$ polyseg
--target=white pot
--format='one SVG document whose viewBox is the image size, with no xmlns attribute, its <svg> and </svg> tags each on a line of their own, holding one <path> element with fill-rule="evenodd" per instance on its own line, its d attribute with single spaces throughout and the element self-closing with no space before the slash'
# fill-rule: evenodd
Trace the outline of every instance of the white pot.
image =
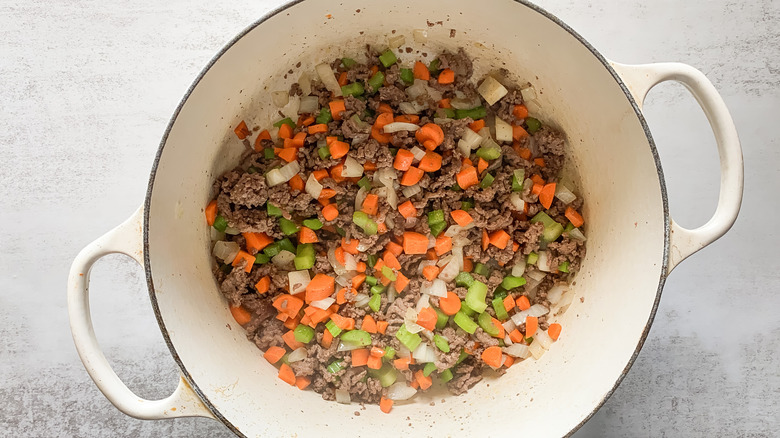
<svg viewBox="0 0 780 438">
<path fill-rule="evenodd" d="M 561 436 L 573 432 L 599 408 L 628 371 L 649 330 L 666 276 L 679 262 L 724 234 L 735 220 L 741 202 L 743 179 L 741 150 L 733 122 L 720 96 L 702 73 L 684 64 L 622 65 L 609 62 L 570 28 L 534 5 L 510 0 L 496 0 L 489 3 L 461 0 L 388 2 L 305 0 L 273 12 L 243 32 L 214 58 L 195 82 L 176 111 L 161 144 L 151 176 L 145 205 L 129 220 L 85 248 L 75 259 L 70 275 L 68 303 L 74 340 L 87 370 L 108 399 L 126 414 L 146 419 L 198 416 L 214 417 L 241 436 L 456 436 L 487 435 Z M 475 60 L 477 78 L 488 69 L 502 66 L 536 87 L 537 99 L 529 104 L 532 112 L 560 127 L 569 138 L 570 161 L 586 204 L 584 215 L 588 229 L 587 253 L 572 289 L 577 293 L 571 308 L 559 318 L 565 330 L 562 338 L 539 360 L 523 361 L 498 380 L 487 378 L 464 395 L 439 402 L 444 394 L 424 394 L 411 404 L 396 405 L 389 416 L 372 407 L 355 416 L 358 407 L 323 401 L 318 394 L 285 385 L 234 321 L 211 273 L 209 234 L 203 213 L 215 177 L 235 165 L 243 149 L 231 130 L 243 118 L 251 126 L 268 126 L 277 116 L 268 92 L 285 89 L 304 71 L 313 72 L 314 64 L 340 56 L 361 53 L 366 42 L 382 47 L 393 30 L 406 36 L 407 44 L 430 54 L 463 46 Z M 162 332 L 183 376 L 176 393 L 164 400 L 148 401 L 134 395 L 116 376 L 98 347 L 89 318 L 87 291 L 89 268 L 94 261 L 110 252 L 127 253 L 145 267 L 153 307 Z M 695 230 L 682 229 L 670 218 L 665 184 L 658 156 L 640 108 L 649 88 L 668 79 L 686 84 L 706 112 L 717 140 L 721 162 L 721 191 L 717 210 L 710 222 Z M 413 29 L 426 29 L 429 41 L 421 46 L 412 39 Z M 402 62 L 421 56 L 402 53 Z M 283 78 L 290 67 L 296 72 Z"/>
</svg>

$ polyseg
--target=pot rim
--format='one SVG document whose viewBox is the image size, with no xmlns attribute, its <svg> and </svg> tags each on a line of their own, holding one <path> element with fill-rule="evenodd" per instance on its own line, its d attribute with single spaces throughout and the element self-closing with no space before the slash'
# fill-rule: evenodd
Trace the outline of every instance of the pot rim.
<svg viewBox="0 0 780 438">
<path fill-rule="evenodd" d="M 247 436 L 228 420 L 213 404 L 192 378 L 171 340 L 156 299 L 154 283 L 151 270 L 149 251 L 149 224 L 151 197 L 160 160 L 171 130 L 188 99 L 203 77 L 222 56 L 247 34 L 269 19 L 306 0 L 291 0 L 265 14 L 241 31 L 220 49 L 201 70 L 187 90 L 177 106 L 165 130 L 153 163 L 144 203 L 143 224 L 143 252 L 147 286 L 153 310 L 165 342 L 182 374 L 206 407 L 213 413 L 215 417 L 236 435 L 242 437 Z M 651 311 L 636 347 L 629 360 L 612 387 L 581 422 L 572 428 L 564 437 L 570 437 L 592 418 L 613 394 L 626 376 L 634 363 L 647 338 L 656 314 L 667 275 L 670 235 L 670 218 L 667 191 L 659 155 L 648 125 L 636 101 L 624 82 L 605 57 L 582 36 L 556 16 L 528 0 L 513 0 L 548 19 L 566 31 L 590 51 L 613 78 L 625 95 L 640 123 L 648 141 L 659 179 L 664 217 L 664 243 L 658 287 Z"/>
</svg>

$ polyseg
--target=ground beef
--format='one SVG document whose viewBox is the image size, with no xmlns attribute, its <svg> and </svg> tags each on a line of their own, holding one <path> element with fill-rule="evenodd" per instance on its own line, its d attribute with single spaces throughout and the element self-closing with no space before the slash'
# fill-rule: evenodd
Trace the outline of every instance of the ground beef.
<svg viewBox="0 0 780 438">
<path fill-rule="evenodd" d="M 308 223 L 318 238 L 311 244 L 315 254 L 309 275 L 325 274 L 337 281 L 333 294 L 340 317 L 353 319 L 355 329 L 368 329 L 369 317 L 388 325 L 384 333 L 372 333 L 370 345 L 409 354 L 396 336 L 408 313 L 420 303 L 422 286 L 431 283 L 421 277 L 420 263 L 431 258 L 428 254 L 394 254 L 408 284 L 400 291 L 381 290 L 378 312 L 357 302 L 376 292 L 365 278 L 361 284 L 351 284 L 353 273 L 346 276 L 337 262 L 338 274 L 330 260 L 351 257 L 361 272 L 381 280 L 382 272 L 367 262 L 375 256 L 389 266 L 391 242 L 402 245 L 405 231 L 431 235 L 428 213 L 440 209 L 450 227 L 454 210 L 467 209 L 474 225 L 451 236 L 447 233 L 438 234 L 438 246 L 449 237 L 463 247 L 463 254 L 489 271 L 485 276 L 472 272 L 472 279 L 486 284 L 488 302 L 498 294 L 526 295 L 531 303 L 549 307 L 548 292 L 555 284 L 564 283 L 579 269 L 586 243 L 564 235 L 542 248 L 540 241 L 545 226 L 529 219 L 543 210 L 556 222 L 567 224 L 566 207 L 581 211 L 583 204 L 579 198 L 568 205 L 556 198 L 548 208 L 543 207 L 529 185 L 517 192 L 527 207 L 519 212 L 510 199 L 514 169 L 522 169 L 527 177 L 556 183 L 565 161 L 565 135 L 547 125 L 514 143 L 501 143 L 501 156 L 485 163 L 472 153 L 468 157 L 456 146 L 474 120 L 449 118 L 439 99 L 480 99 L 473 76 L 473 64 L 463 49 L 439 54 L 440 68 L 455 71 L 455 83 L 440 84 L 434 72 L 428 82 L 429 89 L 414 101 L 421 106 L 416 124 L 437 123 L 445 136 L 434 151 L 441 156 L 441 168 L 424 174 L 416 184 L 421 191 L 409 197 L 402 193 L 404 177 L 410 170 L 394 168 L 397 150 L 424 149 L 413 131 L 400 131 L 388 136 L 389 143 L 371 131 L 379 113 L 389 108 L 398 116 L 400 103 L 409 101 L 398 63 L 385 69 L 378 60 L 379 52 L 367 45 L 365 62 L 346 68 L 340 58 L 330 64 L 336 78 L 346 71 L 347 82 L 361 82 L 366 89 L 362 96 L 343 96 L 345 110 L 327 124 L 327 132 L 310 134 L 303 122 L 293 129 L 293 136 L 306 133 L 295 157 L 300 167 L 296 180 L 268 187 L 266 173 L 288 164 L 277 156 L 266 158 L 266 152 L 286 146 L 281 139 L 244 138 L 245 151 L 236 167 L 215 179 L 213 187 L 219 215 L 239 233 L 223 237 L 258 258 L 247 274 L 243 260 L 235 266 L 217 260 L 213 269 L 221 293 L 231 306 L 240 306 L 251 315 L 244 325 L 248 339 L 264 350 L 274 346 L 291 350 L 281 336 L 290 332 L 290 320 L 279 321 L 277 307 L 290 288 L 288 275 L 302 260 L 299 232 L 282 233 L 279 218 L 268 214 L 270 204 L 281 209 L 283 218 L 301 227 L 304 220 L 318 219 L 322 224 Z M 378 403 L 384 391 L 372 370 L 352 365 L 352 352 L 338 350 L 340 339 L 333 339 L 326 349 L 325 323 L 310 324 L 314 326 L 314 339 L 305 345 L 306 357 L 289 365 L 297 377 L 310 378 L 310 388 L 327 400 L 335 400 L 335 390 L 347 391 L 354 402 Z M 481 380 L 484 367 L 480 357 L 484 350 L 501 344 L 480 327 L 470 336 L 450 320 L 444 327 L 433 332 L 448 339 L 449 353 L 435 349 L 437 373 L 449 368 L 454 377 L 447 385 L 451 392 L 459 395 Z M 568 272 L 543 273 L 534 265 L 526 266 L 526 277 L 542 273 L 541 281 L 532 281 L 509 292 L 498 288 L 512 267 L 525 261 L 530 253 L 545 250 L 552 266 L 568 263 Z M 487 123 L 494 117 L 528 128 L 527 121 L 514 117 L 514 107 L 523 102 L 521 92 L 509 86 L 509 94 L 487 109 Z M 377 210 L 368 214 L 378 227 L 376 233 L 355 223 L 356 199 L 359 190 L 358 181 L 377 197 Z M 374 177 L 375 170 L 394 172 L 398 206 L 410 201 L 418 213 L 406 218 L 386 199 L 386 191 Z M 490 186 L 473 185 L 464 189 L 458 185 L 458 175 L 468 163 L 479 167 L 479 182 L 489 174 L 495 178 Z M 285 267 L 265 257 L 276 254 L 285 240 L 297 247 L 298 258 Z M 318 149 L 335 137 L 349 145 L 346 157 L 322 157 Z M 339 165 L 352 158 L 365 167 L 360 178 L 339 177 Z M 323 109 L 335 99 L 320 81 L 313 81 L 311 94 Z M 313 174 L 327 195 L 315 199 L 297 184 L 308 181 Z M 483 238 L 501 230 L 509 234 L 510 242 L 502 248 L 488 242 L 483 249 Z M 385 84 L 374 91 L 366 84 L 375 66 L 385 73 Z M 398 371 L 398 381 L 411 381 L 424 364 L 412 364 L 408 370 Z M 313 308 L 305 301 L 294 321 L 306 325 Z M 445 288 L 464 300 L 469 290 L 447 280 Z M 330 221 L 324 218 L 323 205 L 335 205 L 339 215 Z M 258 233 L 264 248 L 247 248 L 253 237 L 245 233 Z M 293 83 L 288 95 L 306 97 L 300 84 Z M 352 238 L 360 241 L 356 255 L 346 251 Z M 429 296 L 427 305 L 437 309 L 441 299 Z M 548 328 L 547 315 L 538 318 L 540 331 Z M 342 369 L 333 373 L 326 368 L 332 363 L 341 363 Z M 271 284 L 260 294 L 257 290 L 265 280 Z M 495 318 L 496 312 L 489 304 L 485 313 Z M 455 252 L 445 251 L 436 254 L 440 259 Z M 456 364 L 465 350 L 469 355 L 462 363 Z M 544 158 L 542 166 L 535 158 Z"/>
</svg>

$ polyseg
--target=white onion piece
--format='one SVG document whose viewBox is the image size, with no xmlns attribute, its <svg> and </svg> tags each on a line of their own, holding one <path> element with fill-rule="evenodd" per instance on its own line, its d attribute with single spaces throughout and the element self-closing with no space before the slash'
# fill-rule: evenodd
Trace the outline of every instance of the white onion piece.
<svg viewBox="0 0 780 438">
<path fill-rule="evenodd" d="M 338 403 L 346 404 L 350 404 L 351 402 L 351 398 L 349 392 L 345 390 L 337 389 L 335 392 L 335 398 Z"/>
<path fill-rule="evenodd" d="M 390 207 L 395 210 L 398 204 L 398 196 L 396 191 L 392 188 L 387 188 L 387 192 L 386 197 L 387 202 Z M 388 228 L 392 228 L 393 224 L 391 219 L 388 217 L 386 220 L 386 224 Z"/>
<path fill-rule="evenodd" d="M 512 192 L 510 195 L 509 200 L 511 205 L 514 210 L 519 211 L 524 211 L 525 202 L 522 198 L 520 193 L 518 192 Z"/>
<path fill-rule="evenodd" d="M 534 88 L 530 83 L 525 86 L 521 87 L 520 91 L 523 101 L 527 101 L 526 102 L 535 100 L 537 96 L 535 88 Z"/>
<path fill-rule="evenodd" d="M 450 104 L 453 108 L 458 109 L 470 109 L 481 105 L 481 102 L 478 97 L 470 99 L 466 98 L 465 95 L 461 92 L 462 97 L 458 97 L 451 99 Z M 457 91 L 456 94 L 457 97 Z"/>
<path fill-rule="evenodd" d="M 414 30 L 413 31 L 413 37 L 415 41 L 419 43 L 423 43 L 427 42 L 428 38 L 428 34 L 427 30 L 423 29 L 416 29 Z"/>
<path fill-rule="evenodd" d="M 329 308 L 335 301 L 335 298 L 329 297 L 323 299 L 314 301 L 309 304 L 312 306 L 321 309 L 325 310 Z"/>
<path fill-rule="evenodd" d="M 356 271 L 357 269 L 357 263 L 353 255 L 346 252 L 344 252 L 344 256 L 345 260 L 344 268 L 348 271 Z"/>
<path fill-rule="evenodd" d="M 342 172 L 342 176 L 346 178 L 355 177 L 359 177 L 363 175 L 364 169 L 362 165 L 353 158 L 348 155 L 344 163 Z"/>
<path fill-rule="evenodd" d="M 328 259 L 336 274 L 341 275 L 345 274 L 347 271 L 341 263 L 336 259 L 335 254 L 335 248 L 328 250 Z"/>
<path fill-rule="evenodd" d="M 397 356 L 401 358 L 407 358 L 411 357 L 411 352 L 408 348 L 403 345 L 401 345 L 399 349 L 397 351 Z"/>
<path fill-rule="evenodd" d="M 573 301 L 574 296 L 574 292 L 573 290 L 569 290 L 563 294 L 558 304 L 559 305 L 562 312 L 567 310 L 570 305 Z"/>
<path fill-rule="evenodd" d="M 530 356 L 530 354 L 528 346 L 520 343 L 514 343 L 502 349 L 503 352 L 511 356 L 524 359 Z"/>
<path fill-rule="evenodd" d="M 496 148 L 500 150 L 500 146 L 489 136 L 482 138 L 482 140 L 480 143 L 480 147 L 489 148 Z"/>
<path fill-rule="evenodd" d="M 300 361 L 306 359 L 308 355 L 306 348 L 302 347 L 299 348 L 294 350 L 289 354 L 287 359 L 289 363 L 292 363 Z"/>
<path fill-rule="evenodd" d="M 351 283 L 351 279 L 354 277 L 353 273 L 349 272 L 346 273 L 341 275 L 336 276 L 335 283 L 341 286 L 345 286 Z"/>
<path fill-rule="evenodd" d="M 473 221 L 466 226 L 452 225 L 448 227 L 444 234 L 448 237 L 454 237 L 461 232 L 469 229 L 474 228 L 476 223 Z"/>
<path fill-rule="evenodd" d="M 298 83 L 302 91 L 303 96 L 307 96 L 312 92 L 311 83 L 311 78 L 306 70 L 299 76 Z"/>
<path fill-rule="evenodd" d="M 519 312 L 518 312 L 513 315 L 512 315 L 510 320 L 517 326 L 519 326 L 525 323 L 526 316 L 528 316 L 527 310 Z"/>
<path fill-rule="evenodd" d="M 551 347 L 554 341 L 552 339 L 546 332 L 541 330 L 537 330 L 533 337 L 534 339 L 533 343 L 539 342 L 542 347 L 547 351 Z"/>
<path fill-rule="evenodd" d="M 417 273 L 419 275 L 421 275 L 424 268 L 428 266 L 434 266 L 436 265 L 436 261 L 432 260 L 423 260 L 418 264 Z"/>
<path fill-rule="evenodd" d="M 314 114 L 318 112 L 319 106 L 319 98 L 316 96 L 305 96 L 300 99 L 300 103 L 298 111 L 299 111 L 299 114 Z"/>
<path fill-rule="evenodd" d="M 408 324 L 409 323 L 416 323 L 416 321 L 418 317 L 418 313 L 415 309 L 411 308 L 407 308 L 405 313 L 404 316 L 404 322 Z"/>
<path fill-rule="evenodd" d="M 283 107 L 289 103 L 289 95 L 287 91 L 276 91 L 271 93 L 272 97 L 272 101 L 275 106 L 279 107 Z"/>
<path fill-rule="evenodd" d="M 505 334 L 504 338 L 503 339 L 505 346 L 510 346 L 514 344 L 508 334 Z"/>
<path fill-rule="evenodd" d="M 458 142 L 458 147 L 461 152 L 466 156 L 470 155 L 472 150 L 477 147 L 482 140 L 482 136 L 470 129 L 465 129 L 463 134 L 461 138 Z"/>
<path fill-rule="evenodd" d="M 427 82 L 420 79 L 415 79 L 413 84 L 405 89 L 406 93 L 411 99 L 415 99 L 420 96 L 427 93 Z"/>
<path fill-rule="evenodd" d="M 240 247 L 236 242 L 219 241 L 215 243 L 215 244 L 212 252 L 214 256 L 220 259 L 225 263 L 231 263 L 236 257 L 240 249 Z"/>
<path fill-rule="evenodd" d="M 442 269 L 438 276 L 437 280 L 439 279 L 443 281 L 448 282 L 452 281 L 458 274 L 462 266 L 462 257 L 460 258 L 453 256 L 452 260 Z"/>
<path fill-rule="evenodd" d="M 430 341 L 434 341 L 433 340 L 434 335 L 432 331 L 425 329 L 424 329 L 419 333 L 423 336 Z"/>
<path fill-rule="evenodd" d="M 310 275 L 308 270 L 301 270 L 295 271 L 288 272 L 289 290 L 291 294 L 295 294 L 304 291 L 310 282 Z"/>
<path fill-rule="evenodd" d="M 421 363 L 436 362 L 436 357 L 435 350 L 426 342 L 421 342 L 417 348 L 412 352 L 412 356 L 417 363 Z"/>
<path fill-rule="evenodd" d="M 447 256 L 442 258 L 438 260 L 436 264 L 437 264 L 438 267 L 442 267 L 448 264 L 453 258 L 452 254 Z"/>
<path fill-rule="evenodd" d="M 587 241 L 585 236 L 579 228 L 574 228 L 568 232 L 568 236 L 572 239 L 583 241 Z"/>
<path fill-rule="evenodd" d="M 431 235 L 429 235 L 428 238 L 428 249 L 434 248 L 435 247 L 436 239 Z"/>
<path fill-rule="evenodd" d="M 335 75 L 329 64 L 325 63 L 321 63 L 315 67 L 315 71 L 316 71 L 320 79 L 328 90 L 334 93 L 335 96 L 342 96 L 341 88 Z"/>
<path fill-rule="evenodd" d="M 485 126 L 478 132 L 478 136 L 479 134 L 482 142 L 482 140 L 491 136 L 491 134 L 490 130 L 488 126 Z"/>
<path fill-rule="evenodd" d="M 529 271 L 527 275 L 530 279 L 539 282 L 541 282 L 543 279 L 547 275 L 539 271 Z"/>
<path fill-rule="evenodd" d="M 386 292 L 387 296 L 388 302 L 393 302 L 398 294 L 395 288 L 395 283 L 391 283 L 388 287 Z"/>
<path fill-rule="evenodd" d="M 360 293 L 356 295 L 354 305 L 357 307 L 362 307 L 367 306 L 371 298 L 368 294 Z"/>
<path fill-rule="evenodd" d="M 502 324 L 502 325 L 507 333 L 511 332 L 516 329 L 517 329 L 517 326 L 512 319 L 509 319 Z"/>
<path fill-rule="evenodd" d="M 526 266 L 524 261 L 521 261 L 512 267 L 511 275 L 517 277 L 519 277 L 523 275 L 525 271 Z"/>
<path fill-rule="evenodd" d="M 410 386 L 405 382 L 396 382 L 388 388 L 387 394 L 387 398 L 392 400 L 397 401 L 407 400 L 416 395 L 417 391 L 416 389 Z"/>
<path fill-rule="evenodd" d="M 427 294 L 431 296 L 442 297 L 447 297 L 447 290 L 445 281 L 436 277 L 429 285 L 426 281 L 421 288 L 421 291 L 423 294 Z"/>
<path fill-rule="evenodd" d="M 385 187 L 393 188 L 394 186 L 393 182 L 398 179 L 395 169 L 390 167 L 386 167 L 376 171 L 374 175 L 373 181 L 378 184 L 380 184 Z"/>
<path fill-rule="evenodd" d="M 417 114 L 420 112 L 421 108 L 420 108 L 416 105 L 414 103 L 408 102 L 403 102 L 399 103 L 399 110 L 404 114 L 410 115 Z"/>
<path fill-rule="evenodd" d="M 355 211 L 359 211 L 362 209 L 362 205 L 368 193 L 368 189 L 367 191 L 364 187 L 361 187 L 356 194 L 355 201 Z"/>
<path fill-rule="evenodd" d="M 478 87 L 477 90 L 487 103 L 487 104 L 492 106 L 494 104 L 508 93 L 508 91 L 501 83 L 491 76 L 487 76 Z"/>
<path fill-rule="evenodd" d="M 575 194 L 568 188 L 564 185 L 560 183 L 556 184 L 555 196 L 565 204 L 568 204 L 572 202 L 577 198 Z"/>
<path fill-rule="evenodd" d="M 523 192 L 530 191 L 534 183 L 530 178 L 526 178 L 523 183 Z"/>
<path fill-rule="evenodd" d="M 229 226 L 227 226 L 225 230 L 225 234 L 232 235 L 236 235 L 240 234 L 240 230 L 239 230 L 236 228 Z"/>
<path fill-rule="evenodd" d="M 540 271 L 547 272 L 551 272 L 552 268 L 550 265 L 550 257 L 548 251 L 538 251 L 538 257 L 537 266 Z"/>
<path fill-rule="evenodd" d="M 357 248 L 360 252 L 366 251 L 371 245 L 367 242 L 369 241 L 360 241 Z"/>
<path fill-rule="evenodd" d="M 405 326 L 407 330 L 411 333 L 418 333 L 425 329 L 424 328 L 414 322 L 405 322 Z"/>
<path fill-rule="evenodd" d="M 425 155 L 426 151 L 422 149 L 417 146 L 415 146 L 410 149 L 410 152 L 414 155 L 414 160 L 417 161 L 421 160 Z"/>
<path fill-rule="evenodd" d="M 210 233 L 210 240 L 213 242 L 222 241 L 225 239 L 225 235 L 226 233 L 218 231 L 213 227 L 209 227 Z"/>
<path fill-rule="evenodd" d="M 406 42 L 405 36 L 403 35 L 398 35 L 394 36 L 391 36 L 388 40 L 388 44 L 389 48 L 394 49 L 398 48 Z"/>
<path fill-rule="evenodd" d="M 346 343 L 340 341 L 338 346 L 336 350 L 340 352 L 345 351 L 350 351 L 362 348 L 365 348 L 360 346 L 360 344 L 356 344 Z"/>
<path fill-rule="evenodd" d="M 386 133 L 392 133 L 402 131 L 416 131 L 421 127 L 413 123 L 397 122 L 393 122 L 388 124 L 383 127 L 383 131 Z"/>
<path fill-rule="evenodd" d="M 530 354 L 535 358 L 533 359 L 540 359 L 546 351 L 541 345 L 539 342 L 532 342 L 530 346 L 529 345 L 529 350 Z"/>
<path fill-rule="evenodd" d="M 403 195 L 407 198 L 410 198 L 421 192 L 421 189 L 419 185 L 415 184 L 416 185 L 405 187 L 402 191 Z"/>
<path fill-rule="evenodd" d="M 315 177 L 313 173 L 311 173 L 308 178 L 305 185 L 305 190 L 312 198 L 317 199 L 319 198 L 323 187 Z"/>
<path fill-rule="evenodd" d="M 552 304 L 557 304 L 560 300 L 563 294 L 567 289 L 567 285 L 563 284 L 559 284 L 552 287 L 547 293 L 547 297 L 548 301 Z"/>
<path fill-rule="evenodd" d="M 512 126 L 499 117 L 495 117 L 495 136 L 497 141 L 506 142 L 512 142 L 513 139 L 512 134 Z"/>
<path fill-rule="evenodd" d="M 300 98 L 297 96 L 291 96 L 288 103 L 283 107 L 280 110 L 285 116 L 295 120 L 298 117 L 298 113 L 300 104 Z"/>
<path fill-rule="evenodd" d="M 415 311 L 419 313 L 421 310 L 427 307 L 430 307 L 429 295 L 423 293 L 418 300 L 415 307 Z"/>
<path fill-rule="evenodd" d="M 287 250 L 283 250 L 271 259 L 274 265 L 283 270 L 290 270 L 294 269 L 294 264 L 295 254 Z"/>
<path fill-rule="evenodd" d="M 389 216 L 385 218 L 385 223 L 388 229 L 392 229 L 395 225 L 395 220 L 391 217 Z M 392 205 L 390 202 L 391 197 L 389 195 L 388 198 L 388 204 L 393 208 L 397 208 L 397 193 L 394 191 L 392 191 L 393 195 L 392 194 L 394 203 Z"/>
<path fill-rule="evenodd" d="M 266 179 L 269 186 L 274 186 L 283 183 L 287 182 L 295 176 L 300 170 L 300 166 L 297 160 L 289 163 L 282 167 L 278 169 L 273 169 L 266 174 Z"/>
<path fill-rule="evenodd" d="M 528 316 L 536 317 L 540 317 L 545 315 L 549 313 L 549 308 L 543 305 L 539 304 L 534 304 L 528 309 L 524 312 L 527 312 Z"/>
</svg>

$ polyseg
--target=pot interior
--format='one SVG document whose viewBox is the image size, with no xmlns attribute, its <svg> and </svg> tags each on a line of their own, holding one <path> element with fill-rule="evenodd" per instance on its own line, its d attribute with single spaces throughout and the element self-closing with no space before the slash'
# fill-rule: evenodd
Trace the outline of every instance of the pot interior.
<svg viewBox="0 0 780 438">
<path fill-rule="evenodd" d="M 324 436 L 397 435 L 400 431 L 414 435 L 463 436 L 472 433 L 502 434 L 517 430 L 529 436 L 566 435 L 600 405 L 627 367 L 643 338 L 663 279 L 666 233 L 665 204 L 656 156 L 639 116 L 610 70 L 582 41 L 533 6 L 509 0 L 484 3 L 461 0 L 419 2 L 407 0 L 381 4 L 354 0 L 307 0 L 282 10 L 246 32 L 222 53 L 194 86 L 176 115 L 161 147 L 147 201 L 147 265 L 152 298 L 164 333 L 181 367 L 213 411 L 234 430 L 249 436 L 310 435 Z M 413 52 L 399 55 L 402 62 L 432 58 L 439 50 L 464 47 L 474 61 L 477 81 L 488 70 L 504 67 L 521 82 L 532 82 L 538 98 L 528 105 L 533 113 L 566 132 L 570 149 L 569 168 L 586 203 L 587 254 L 573 286 L 577 296 L 568 311 L 555 319 L 563 325 L 563 335 L 539 361 L 530 359 L 513 366 L 503 377 L 487 377 L 462 397 L 449 397 L 441 390 L 419 395 L 413 403 L 397 404 L 389 416 L 375 408 L 325 402 L 315 392 L 298 390 L 283 383 L 231 315 L 213 277 L 208 228 L 202 212 L 212 195 L 213 178 L 234 166 L 244 148 L 231 131 L 242 118 L 249 126 L 267 126 L 279 117 L 268 92 L 287 89 L 304 72 L 312 73 L 316 63 L 347 55 L 362 54 L 365 43 L 383 47 L 392 33 L 404 35 Z M 412 40 L 414 29 L 426 29 L 429 39 L 423 45 Z"/>
</svg>

